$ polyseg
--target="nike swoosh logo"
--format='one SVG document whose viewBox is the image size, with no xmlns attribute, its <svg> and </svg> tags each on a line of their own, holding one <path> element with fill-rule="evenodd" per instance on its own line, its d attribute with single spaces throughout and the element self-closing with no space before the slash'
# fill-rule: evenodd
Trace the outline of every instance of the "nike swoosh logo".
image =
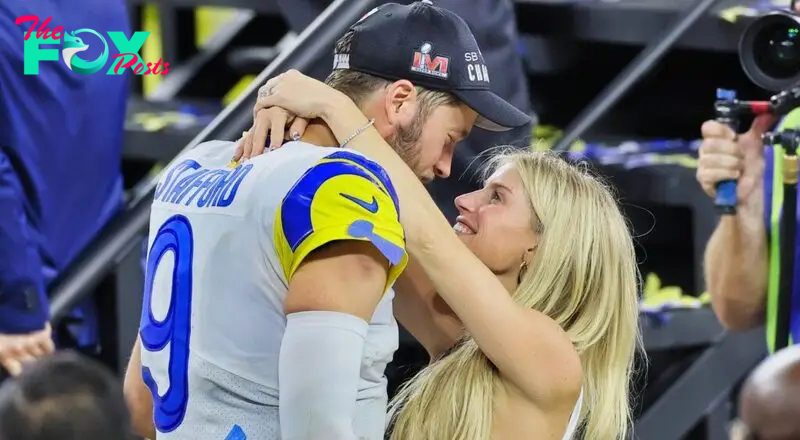
<svg viewBox="0 0 800 440">
<path fill-rule="evenodd" d="M 339 194 L 346 199 L 351 201 L 355 203 L 361 207 L 374 214 L 377 213 L 379 207 L 376 199 L 373 195 L 371 202 L 367 202 L 363 200 L 347 194 L 341 193 Z"/>
</svg>

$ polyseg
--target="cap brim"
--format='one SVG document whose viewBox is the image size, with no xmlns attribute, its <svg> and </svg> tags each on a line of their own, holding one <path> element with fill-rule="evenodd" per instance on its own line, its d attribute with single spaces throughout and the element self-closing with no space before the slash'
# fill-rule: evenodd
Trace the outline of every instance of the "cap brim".
<svg viewBox="0 0 800 440">
<path fill-rule="evenodd" d="M 489 90 L 457 90 L 452 92 L 456 96 L 467 105 L 478 113 L 478 117 L 474 126 L 490 131 L 499 132 L 505 131 L 524 126 L 532 122 L 532 118 Z"/>
</svg>

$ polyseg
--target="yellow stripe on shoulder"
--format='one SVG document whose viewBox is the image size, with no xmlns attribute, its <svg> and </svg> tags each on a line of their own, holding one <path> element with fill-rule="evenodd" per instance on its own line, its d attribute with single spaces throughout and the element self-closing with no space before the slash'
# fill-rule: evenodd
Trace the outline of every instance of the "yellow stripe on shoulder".
<svg viewBox="0 0 800 440">
<path fill-rule="evenodd" d="M 391 263 L 390 283 L 394 281 L 407 261 L 404 232 L 399 220 L 399 206 L 396 193 L 385 171 L 375 163 L 362 156 L 346 151 L 339 151 L 322 159 L 304 173 L 286 195 L 276 212 L 274 238 L 284 274 L 288 280 L 306 257 L 314 250 L 327 243 L 339 240 L 370 241 Z"/>
</svg>

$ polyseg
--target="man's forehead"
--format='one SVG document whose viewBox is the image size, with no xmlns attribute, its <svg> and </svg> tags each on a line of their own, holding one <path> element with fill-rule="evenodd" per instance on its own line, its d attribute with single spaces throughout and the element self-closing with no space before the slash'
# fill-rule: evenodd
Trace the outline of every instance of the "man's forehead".
<svg viewBox="0 0 800 440">
<path fill-rule="evenodd" d="M 443 126 L 449 131 L 455 132 L 465 138 L 474 126 L 477 119 L 477 113 L 463 103 L 459 102 L 454 104 L 437 106 L 429 116 L 430 117 L 434 116 L 437 121 L 437 125 Z"/>
<path fill-rule="evenodd" d="M 467 137 L 474 126 L 477 120 L 478 115 L 476 111 L 469 107 L 464 103 L 460 103 L 458 107 L 460 112 L 462 116 L 462 121 L 460 121 L 460 125 L 458 128 L 458 132 L 461 136 L 463 138 Z"/>
</svg>

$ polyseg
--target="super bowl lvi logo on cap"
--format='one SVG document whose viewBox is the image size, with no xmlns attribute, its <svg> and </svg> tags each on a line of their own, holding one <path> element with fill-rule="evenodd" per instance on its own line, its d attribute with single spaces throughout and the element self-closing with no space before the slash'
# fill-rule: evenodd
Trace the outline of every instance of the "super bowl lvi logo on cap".
<svg viewBox="0 0 800 440">
<path fill-rule="evenodd" d="M 410 70 L 414 72 L 437 77 L 443 79 L 447 79 L 448 77 L 449 58 L 441 56 L 432 56 L 432 47 L 431 43 L 425 42 L 420 46 L 419 50 L 414 52 L 413 61 Z"/>
</svg>

